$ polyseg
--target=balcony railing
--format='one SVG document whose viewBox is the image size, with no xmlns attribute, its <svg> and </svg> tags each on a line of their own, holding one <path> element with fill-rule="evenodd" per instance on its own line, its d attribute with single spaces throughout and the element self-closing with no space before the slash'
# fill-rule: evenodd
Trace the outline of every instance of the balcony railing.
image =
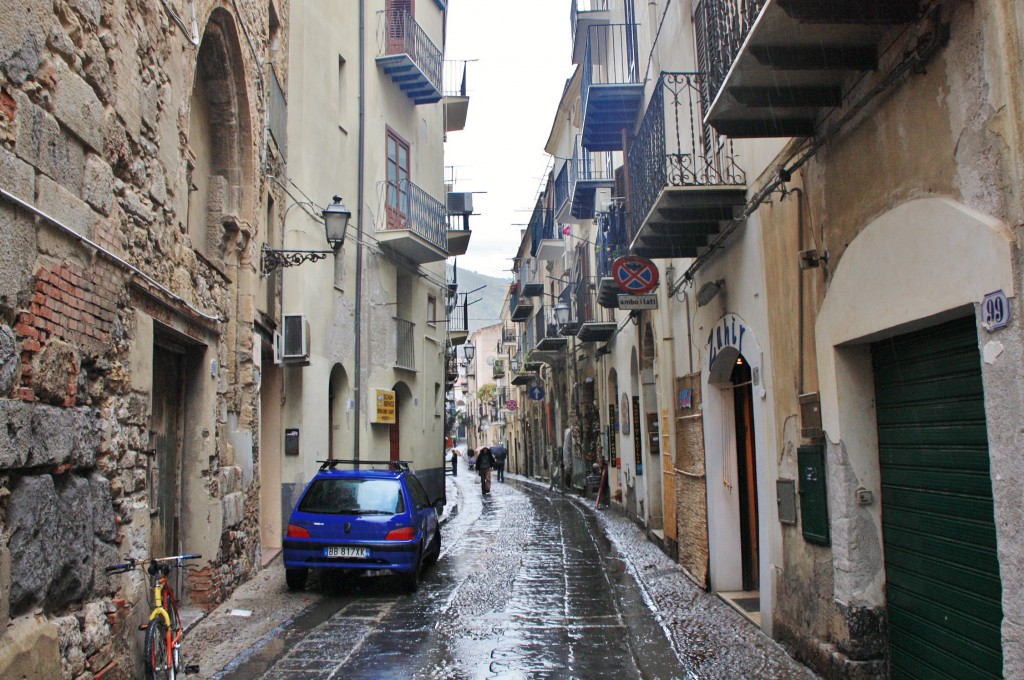
<svg viewBox="0 0 1024 680">
<path fill-rule="evenodd" d="M 739 52 L 759 13 L 767 0 L 701 0 L 697 13 L 697 47 L 701 62 L 701 67 L 706 70 L 707 78 L 704 91 L 703 110 L 707 110 L 723 84 L 730 68 Z"/>
<path fill-rule="evenodd" d="M 562 164 L 560 169 L 555 177 L 554 184 L 554 212 L 557 219 L 565 219 L 568 215 L 568 209 L 570 206 L 570 186 L 571 164 L 567 162 Z"/>
<path fill-rule="evenodd" d="M 583 66 L 581 90 L 581 108 L 583 115 L 583 142 L 588 149 L 605 151 L 622 150 L 621 129 L 632 127 L 643 96 L 643 86 L 641 82 L 636 26 L 632 23 L 589 26 Z"/>
<path fill-rule="evenodd" d="M 441 100 L 443 83 L 443 58 L 441 50 L 434 44 L 408 11 L 382 11 L 378 13 L 378 39 L 379 51 L 378 62 L 392 78 L 416 104 L 433 103 Z"/>
<path fill-rule="evenodd" d="M 609 151 L 589 151 L 582 145 L 582 135 L 577 135 L 574 145 L 572 161 L 569 165 L 569 193 L 572 204 L 571 216 L 581 219 L 591 219 L 593 215 L 596 189 L 603 187 L 614 187 L 615 181 L 613 163 L 613 153 Z"/>
<path fill-rule="evenodd" d="M 521 295 L 520 284 L 517 282 L 510 285 L 509 299 L 510 319 L 515 322 L 524 322 L 528 320 L 533 311 L 533 301 L 528 297 Z"/>
<path fill-rule="evenodd" d="M 465 334 L 469 332 L 468 315 L 468 299 L 466 295 L 461 295 L 461 302 L 457 302 L 448 313 L 448 324 L 449 334 Z"/>
<path fill-rule="evenodd" d="M 408 180 L 386 181 L 386 230 L 410 230 L 441 250 L 447 250 L 447 219 L 445 205 Z"/>
<path fill-rule="evenodd" d="M 468 111 L 469 98 L 467 94 L 467 61 L 444 61 L 443 98 L 445 125 L 446 132 L 464 130 Z"/>
<path fill-rule="evenodd" d="M 415 324 L 411 321 L 395 317 L 396 337 L 396 367 L 412 370 L 415 370 Z"/>
<path fill-rule="evenodd" d="M 599 228 L 597 239 L 597 276 L 599 280 L 612 277 L 612 263 L 618 258 L 628 254 L 629 246 L 629 235 L 626 220 L 626 213 L 624 206 L 620 203 L 610 206 L 608 211 L 600 214 L 598 222 Z"/>
<path fill-rule="evenodd" d="M 571 27 L 573 39 L 575 41 L 581 13 L 600 11 L 607 11 L 609 8 L 609 0 L 572 0 L 570 9 L 571 17 Z"/>
<path fill-rule="evenodd" d="M 543 241 L 562 240 L 562 233 L 556 227 L 553 210 L 543 207 L 542 201 L 538 201 L 532 214 L 529 224 L 529 228 L 532 240 L 531 255 L 541 259 L 538 253 Z"/>
<path fill-rule="evenodd" d="M 653 92 L 644 118 L 631 144 L 628 159 L 630 178 L 629 210 L 630 220 L 630 237 L 635 238 L 649 212 L 665 187 L 743 187 L 746 181 L 745 174 L 737 164 L 732 142 L 702 123 L 701 91 L 704 80 L 703 74 L 663 72 Z"/>
</svg>

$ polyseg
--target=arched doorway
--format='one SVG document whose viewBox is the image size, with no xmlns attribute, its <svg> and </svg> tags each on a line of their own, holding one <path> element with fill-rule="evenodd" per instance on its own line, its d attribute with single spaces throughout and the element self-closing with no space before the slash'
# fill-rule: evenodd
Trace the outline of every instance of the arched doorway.
<svg viewBox="0 0 1024 680">
<path fill-rule="evenodd" d="M 415 462 L 416 454 L 415 437 L 408 435 L 404 438 L 409 441 L 404 445 L 401 431 L 403 422 L 410 426 L 414 424 L 413 413 L 413 398 L 411 390 L 405 382 L 399 381 L 392 388 L 395 393 L 395 421 L 390 425 L 389 440 L 389 459 L 393 461 L 403 460 L 409 462 Z"/>
<path fill-rule="evenodd" d="M 652 326 L 649 322 L 644 327 L 641 345 L 640 368 L 643 416 L 645 460 L 647 469 L 646 490 L 648 510 L 647 527 L 658 532 L 663 529 L 662 465 L 661 450 L 661 437 L 655 372 L 656 358 L 656 349 Z"/>
<path fill-rule="evenodd" d="M 759 591 L 759 560 L 757 471 L 754 439 L 753 398 L 750 366 L 740 354 L 736 359 L 730 379 L 733 397 L 735 441 L 737 492 L 739 507 L 740 544 L 742 575 L 742 591 Z"/>
<path fill-rule="evenodd" d="M 756 624 L 770 626 L 771 589 L 768 530 L 767 524 L 772 512 L 764 504 L 773 497 L 764 486 L 773 476 L 769 458 L 765 457 L 765 392 L 761 383 L 761 349 L 753 333 L 739 316 L 726 313 L 711 330 L 706 347 L 707 366 L 702 385 L 708 509 L 709 579 L 711 588 Z"/>
<path fill-rule="evenodd" d="M 329 381 L 328 406 L 328 458 L 354 458 L 350 450 L 351 436 L 351 428 L 348 419 L 349 409 L 348 405 L 349 397 L 349 388 L 347 375 L 342 365 L 336 364 L 332 370 Z"/>
<path fill-rule="evenodd" d="M 644 469 L 642 449 L 643 445 L 641 422 L 640 385 L 639 365 L 637 351 L 634 347 L 631 352 L 630 371 L 630 390 L 628 398 L 623 398 L 621 406 L 623 420 L 629 424 L 631 438 L 628 443 L 632 465 L 627 467 L 626 482 L 627 512 L 632 513 L 637 517 L 643 519 L 645 515 L 646 491 L 643 482 Z M 629 470 L 632 466 L 634 477 L 630 479 Z"/>
<path fill-rule="evenodd" d="M 607 453 L 609 468 L 609 485 L 611 498 L 615 502 L 622 504 L 622 493 L 620 485 L 621 457 L 619 437 L 618 386 L 617 372 L 613 367 L 609 372 L 607 378 L 607 401 L 608 405 L 607 424 Z"/>
</svg>

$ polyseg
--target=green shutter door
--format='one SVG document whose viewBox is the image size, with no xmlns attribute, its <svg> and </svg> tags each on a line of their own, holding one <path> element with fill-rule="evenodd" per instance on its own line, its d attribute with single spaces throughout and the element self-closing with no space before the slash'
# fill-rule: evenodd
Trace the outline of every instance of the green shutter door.
<svg viewBox="0 0 1024 680">
<path fill-rule="evenodd" d="M 970 317 L 872 345 L 882 485 L 882 508 L 892 679 L 1002 678 L 1001 598 L 980 362 L 974 318 Z"/>
</svg>

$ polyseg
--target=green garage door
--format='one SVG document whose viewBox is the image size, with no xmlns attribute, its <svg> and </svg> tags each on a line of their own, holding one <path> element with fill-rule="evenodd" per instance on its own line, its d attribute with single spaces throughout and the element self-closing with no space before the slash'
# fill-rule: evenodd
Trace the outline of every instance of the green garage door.
<svg viewBox="0 0 1024 680">
<path fill-rule="evenodd" d="M 967 318 L 874 344 L 872 350 L 875 379 L 882 491 L 882 510 L 892 675 L 893 679 L 1002 678 L 1002 656 L 1000 640 L 1001 598 L 980 362 L 974 318 Z"/>
</svg>

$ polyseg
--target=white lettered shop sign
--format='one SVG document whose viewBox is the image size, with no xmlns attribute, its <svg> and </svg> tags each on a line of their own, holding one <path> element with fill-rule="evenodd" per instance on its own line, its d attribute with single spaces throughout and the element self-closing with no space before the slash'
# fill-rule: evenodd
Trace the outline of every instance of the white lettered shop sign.
<svg viewBox="0 0 1024 680">
<path fill-rule="evenodd" d="M 741 354 L 743 354 L 743 340 L 747 330 L 741 319 L 735 315 L 728 314 L 713 328 L 708 338 L 709 354 L 708 371 L 713 366 L 720 351 L 728 347 L 733 347 Z"/>
</svg>

